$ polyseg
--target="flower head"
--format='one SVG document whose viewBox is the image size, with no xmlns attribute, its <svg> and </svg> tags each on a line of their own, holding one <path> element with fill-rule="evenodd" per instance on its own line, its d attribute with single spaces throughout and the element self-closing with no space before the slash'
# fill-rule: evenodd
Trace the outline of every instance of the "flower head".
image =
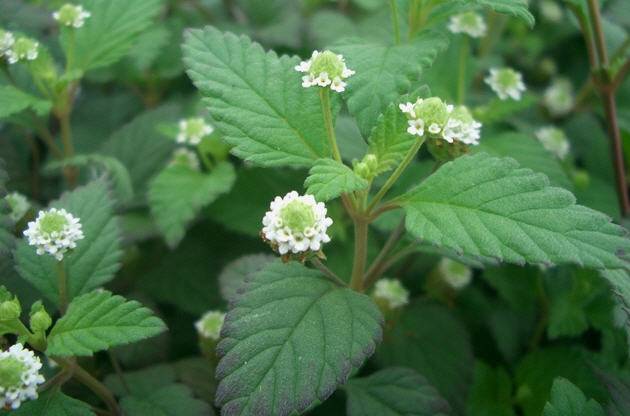
<svg viewBox="0 0 630 416">
<path fill-rule="evenodd" d="M 487 28 L 483 17 L 473 11 L 452 16 L 449 22 L 448 29 L 453 33 L 464 33 L 474 38 L 477 38 L 485 36 Z"/>
<path fill-rule="evenodd" d="M 458 106 L 451 112 L 443 133 L 443 139 L 452 144 L 455 140 L 468 145 L 478 145 L 481 135 L 481 130 L 482 124 L 474 119 L 467 108 L 464 106 Z"/>
<path fill-rule="evenodd" d="M 37 59 L 39 52 L 39 43 L 32 39 L 25 37 L 20 37 L 15 40 L 10 48 L 4 52 L 10 64 L 14 64 L 22 60 L 27 60 L 31 61 Z"/>
<path fill-rule="evenodd" d="M 65 26 L 70 26 L 76 28 L 82 27 L 86 19 L 90 17 L 91 13 L 87 11 L 80 5 L 75 5 L 70 3 L 66 3 L 59 9 L 53 13 L 53 18 L 61 24 Z"/>
<path fill-rule="evenodd" d="M 270 210 L 264 215 L 262 234 L 265 239 L 282 255 L 290 253 L 296 254 L 311 251 L 320 251 L 322 243 L 330 242 L 330 238 L 326 232 L 327 228 L 333 223 L 332 218 L 326 217 L 327 209 L 323 203 L 318 203 L 312 195 L 305 195 L 301 196 L 293 190 L 283 197 L 277 197 L 270 203 Z"/>
<path fill-rule="evenodd" d="M 494 68 L 490 70 L 490 74 L 485 79 L 486 82 L 498 96 L 501 100 L 505 100 L 511 98 L 518 101 L 522 98 L 522 93 L 527 89 L 522 78 L 522 74 L 510 68 L 502 68 L 500 69 Z"/>
<path fill-rule="evenodd" d="M 0 408 L 5 408 L 18 409 L 23 401 L 35 399 L 38 397 L 37 386 L 45 381 L 43 376 L 39 372 L 42 366 L 40 359 L 31 351 L 24 348 L 22 344 L 16 344 L 10 347 L 8 351 L 0 351 Z"/>
<path fill-rule="evenodd" d="M 187 166 L 193 170 L 200 171 L 200 165 L 199 160 L 196 153 L 186 148 L 177 148 L 173 153 L 172 160 L 171 158 L 170 165 Z"/>
<path fill-rule="evenodd" d="M 565 133 L 561 129 L 551 126 L 539 128 L 535 133 L 537 138 L 542 144 L 544 148 L 555 155 L 558 159 L 564 159 L 569 154 L 570 148 L 570 143 Z"/>
<path fill-rule="evenodd" d="M 199 335 L 204 338 L 214 340 L 218 340 L 220 336 L 221 329 L 225 318 L 225 313 L 218 311 L 208 311 L 195 323 L 195 327 Z"/>
<path fill-rule="evenodd" d="M 345 91 L 346 84 L 343 80 L 348 78 L 356 72 L 347 68 L 344 57 L 327 50 L 322 52 L 316 50 L 312 54 L 311 58 L 306 61 L 302 61 L 299 65 L 295 66 L 295 70 L 306 74 L 302 78 L 302 86 L 305 88 L 316 86 L 325 87 L 329 86 L 333 91 L 340 92 Z"/>
<path fill-rule="evenodd" d="M 22 219 L 27 212 L 30 208 L 30 204 L 25 196 L 17 192 L 13 192 L 5 196 L 5 199 L 7 202 L 11 211 L 10 210 L 9 216 L 14 223 L 15 223 Z"/>
<path fill-rule="evenodd" d="M 574 91 L 571 82 L 565 78 L 556 78 L 544 92 L 543 102 L 551 115 L 556 117 L 568 114 L 573 108 L 575 100 L 574 99 Z"/>
<path fill-rule="evenodd" d="M 204 119 L 200 117 L 192 118 L 179 121 L 179 132 L 176 138 L 177 143 L 186 143 L 192 145 L 198 145 L 203 138 L 211 134 L 215 130 L 212 126 L 206 123 Z"/>
<path fill-rule="evenodd" d="M 0 56 L 3 56 L 7 51 L 11 49 L 11 48 L 15 42 L 15 38 L 13 34 L 11 32 L 0 29 Z"/>
<path fill-rule="evenodd" d="M 397 309 L 409 303 L 409 291 L 401 284 L 399 280 L 393 279 L 382 279 L 376 282 L 373 294 L 374 298 L 378 301 L 381 301 L 385 303 L 389 309 Z"/>
<path fill-rule="evenodd" d="M 465 265 L 445 257 L 438 263 L 438 269 L 444 281 L 450 286 L 455 289 L 460 289 L 468 285 L 472 278 L 472 270 Z"/>
<path fill-rule="evenodd" d="M 67 251 L 76 247 L 76 242 L 84 238 L 80 221 L 69 213 L 64 209 L 51 208 L 49 211 L 40 211 L 36 220 L 28 223 L 28 228 L 24 231 L 24 235 L 28 238 L 28 243 L 37 248 L 37 254 L 40 255 L 47 253 L 54 256 L 58 261 L 62 260 L 64 255 Z"/>
</svg>

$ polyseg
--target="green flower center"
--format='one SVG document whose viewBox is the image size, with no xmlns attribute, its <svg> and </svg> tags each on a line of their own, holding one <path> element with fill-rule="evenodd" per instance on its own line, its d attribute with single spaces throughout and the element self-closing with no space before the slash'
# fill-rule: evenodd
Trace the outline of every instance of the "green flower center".
<svg viewBox="0 0 630 416">
<path fill-rule="evenodd" d="M 65 4 L 58 10 L 59 16 L 59 21 L 64 24 L 69 25 L 73 23 L 77 19 L 80 17 L 80 11 L 78 7 L 72 4 Z"/>
<path fill-rule="evenodd" d="M 311 206 L 299 200 L 293 200 L 281 209 L 280 216 L 284 225 L 295 232 L 303 232 L 307 229 L 314 226 L 315 222 L 315 215 Z"/>
<path fill-rule="evenodd" d="M 14 53 L 20 57 L 25 56 L 32 50 L 37 48 L 36 42 L 32 40 L 27 38 L 21 37 L 16 40 L 12 48 Z"/>
<path fill-rule="evenodd" d="M 438 97 L 430 97 L 432 98 L 425 99 L 414 107 L 414 111 L 417 117 L 423 120 L 425 124 L 425 128 L 427 128 L 434 123 L 443 126 L 447 120 L 449 115 L 446 104 Z"/>
<path fill-rule="evenodd" d="M 498 72 L 496 79 L 497 83 L 503 88 L 507 89 L 515 86 L 518 82 L 518 74 L 514 71 L 510 69 L 503 69 Z"/>
<path fill-rule="evenodd" d="M 476 13 L 472 12 L 468 12 L 461 15 L 460 16 L 460 21 L 462 25 L 463 26 L 469 28 L 477 28 L 478 24 L 478 16 Z"/>
<path fill-rule="evenodd" d="M 204 120 L 201 118 L 192 118 L 187 120 L 186 129 L 186 135 L 190 137 L 200 137 L 205 135 L 205 129 L 206 125 Z"/>
<path fill-rule="evenodd" d="M 12 389 L 19 388 L 22 383 L 21 377 L 23 373 L 27 370 L 26 366 L 20 361 L 12 357 L 7 357 L 0 360 L 0 386 L 6 389 Z"/>
<path fill-rule="evenodd" d="M 65 216 L 59 213 L 54 212 L 50 212 L 44 215 L 40 221 L 40 228 L 43 233 L 49 234 L 62 232 L 68 224 L 67 220 Z"/>
<path fill-rule="evenodd" d="M 453 278 L 459 280 L 463 280 L 467 278 L 469 271 L 468 267 L 460 263 L 452 261 L 449 261 L 446 266 L 446 272 Z"/>
<path fill-rule="evenodd" d="M 453 119 L 458 120 L 465 124 L 468 124 L 473 122 L 474 120 L 468 109 L 464 106 L 459 106 L 454 109 L 450 117 Z"/>
<path fill-rule="evenodd" d="M 219 334 L 221 328 L 223 323 L 223 320 L 221 314 L 212 314 L 205 318 L 202 323 L 203 331 L 209 334 Z"/>
<path fill-rule="evenodd" d="M 314 76 L 319 76 L 320 73 L 325 72 L 327 73 L 330 79 L 334 79 L 336 77 L 341 77 L 344 68 L 344 64 L 340 58 L 334 53 L 330 51 L 326 50 L 319 54 L 311 63 L 310 73 Z"/>
</svg>

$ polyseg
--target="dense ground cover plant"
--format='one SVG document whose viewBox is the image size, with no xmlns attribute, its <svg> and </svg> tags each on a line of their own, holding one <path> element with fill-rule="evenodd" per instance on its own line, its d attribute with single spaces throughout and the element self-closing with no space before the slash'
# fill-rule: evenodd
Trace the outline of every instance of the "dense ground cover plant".
<svg viewBox="0 0 630 416">
<path fill-rule="evenodd" d="M 352 0 L 112 0 L 50 1 L 2 0 L 0 12 L 0 414 L 33 415 L 437 415 L 630 415 L 630 288 L 626 220 L 630 207 L 626 180 L 630 143 L 630 6 L 626 0 Z"/>
</svg>

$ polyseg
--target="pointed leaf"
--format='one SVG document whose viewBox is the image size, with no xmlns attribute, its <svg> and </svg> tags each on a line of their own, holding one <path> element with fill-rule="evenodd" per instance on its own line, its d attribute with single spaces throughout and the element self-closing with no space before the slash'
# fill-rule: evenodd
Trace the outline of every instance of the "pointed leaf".
<svg viewBox="0 0 630 416">
<path fill-rule="evenodd" d="M 305 411 L 315 404 L 328 398 L 340 384 L 344 384 L 352 370 L 361 366 L 366 358 L 372 354 L 381 336 L 382 317 L 375 304 L 366 296 L 345 288 L 340 288 L 322 277 L 320 273 L 295 262 L 286 264 L 274 262 L 257 274 L 234 303 L 226 318 L 217 350 L 222 357 L 216 371 L 220 383 L 217 390 L 216 403 L 223 407 L 222 414 L 235 415 L 284 416 Z"/>
<path fill-rule="evenodd" d="M 33 109 L 38 115 L 45 115 L 50 111 L 51 105 L 49 101 L 36 97 L 20 90 L 10 85 L 0 85 L 0 119 L 8 117 L 14 114 L 29 108 Z"/>
<path fill-rule="evenodd" d="M 577 387 L 565 378 L 558 377 L 554 382 L 551 391 L 551 396 L 550 401 L 546 404 L 543 412 L 543 416 L 604 416 L 605 414 L 600 404 L 592 399 L 587 400 L 583 392 Z"/>
<path fill-rule="evenodd" d="M 5 414 L 12 416 L 90 416 L 94 415 L 89 405 L 79 400 L 77 400 L 64 394 L 57 388 L 52 388 L 40 395 L 36 400 L 24 402 L 17 410 L 10 411 Z M 6 412 L 0 411 L 1 416 Z"/>
<path fill-rule="evenodd" d="M 122 297 L 103 290 L 89 293 L 76 298 L 71 302 L 65 315 L 57 321 L 50 333 L 48 340 L 47 354 L 58 356 L 90 356 L 95 352 L 141 340 L 159 334 L 166 329 L 164 323 L 149 310 L 136 301 L 127 301 Z"/>
<path fill-rule="evenodd" d="M 310 170 L 309 175 L 304 184 L 307 189 L 307 193 L 314 195 L 316 200 L 324 202 L 336 198 L 342 194 L 350 193 L 358 190 L 362 190 L 368 188 L 368 181 L 360 177 L 351 169 L 347 166 L 332 159 L 318 159 Z"/>
<path fill-rule="evenodd" d="M 403 196 L 400 201 L 407 213 L 406 227 L 413 235 L 436 245 L 450 247 L 465 254 L 493 257 L 506 262 L 551 264 L 574 263 L 595 268 L 626 268 L 625 254 L 630 248 L 625 229 L 611 223 L 608 217 L 591 209 L 575 204 L 575 199 L 571 193 L 562 189 L 551 187 L 547 178 L 528 169 L 519 168 L 517 162 L 509 158 L 497 158 L 482 153 L 472 156 L 465 156 L 446 164 L 421 184 Z"/>
<path fill-rule="evenodd" d="M 265 166 L 293 166 L 310 167 L 315 160 L 330 155 L 319 97 L 316 89 L 306 89 L 302 87 L 300 74 L 293 69 L 300 62 L 297 57 L 277 56 L 275 52 L 265 52 L 260 45 L 243 36 L 239 37 L 230 33 L 223 33 L 211 26 L 203 30 L 191 30 L 187 32 L 184 47 L 184 59 L 189 75 L 197 87 L 206 98 L 208 109 L 225 140 L 234 146 L 232 153 L 248 161 Z"/>
</svg>

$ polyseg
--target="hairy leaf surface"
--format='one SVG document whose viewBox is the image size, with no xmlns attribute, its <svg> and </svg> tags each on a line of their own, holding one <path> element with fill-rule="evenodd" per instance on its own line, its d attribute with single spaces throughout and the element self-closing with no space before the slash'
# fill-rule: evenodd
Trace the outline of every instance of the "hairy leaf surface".
<svg viewBox="0 0 630 416">
<path fill-rule="evenodd" d="M 324 202 L 335 198 L 343 194 L 365 189 L 367 188 L 368 184 L 367 180 L 358 176 L 351 168 L 341 163 L 331 159 L 318 159 L 310 170 L 309 175 L 304 184 L 307 189 L 307 193 L 314 195 L 316 200 Z"/>
</svg>

